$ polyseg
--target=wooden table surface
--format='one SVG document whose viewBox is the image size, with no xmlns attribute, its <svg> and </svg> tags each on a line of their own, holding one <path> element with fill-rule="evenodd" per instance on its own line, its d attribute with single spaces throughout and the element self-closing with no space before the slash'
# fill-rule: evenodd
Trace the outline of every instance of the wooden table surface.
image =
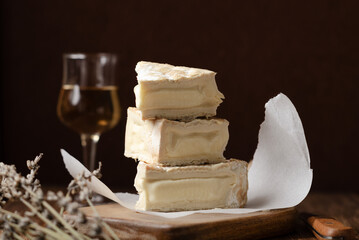
<svg viewBox="0 0 359 240">
<path fill-rule="evenodd" d="M 304 212 L 331 217 L 333 217 L 340 221 L 345 225 L 353 227 L 356 232 L 356 239 L 359 239 L 358 231 L 359 231 L 359 193 L 316 193 L 314 192 L 309 194 L 305 200 L 297 206 L 298 211 L 299 213 Z M 290 234 L 269 239 L 276 239 L 280 240 L 289 239 L 305 239 L 307 240 L 316 239 L 314 236 L 306 227 L 302 222 L 298 220 L 295 231 Z"/>
<path fill-rule="evenodd" d="M 359 239 L 358 231 L 359 231 L 359 193 L 321 193 L 311 192 L 307 197 L 297 208 L 299 213 L 304 212 L 331 217 L 333 217 L 340 221 L 344 224 L 353 227 L 356 232 L 356 239 Z M 296 224 L 295 230 L 291 233 L 283 236 L 279 236 L 271 239 L 283 240 L 286 239 L 305 239 L 307 240 L 316 239 L 313 235 L 299 219 Z M 15 210 L 13 205 L 11 210 Z"/>
</svg>

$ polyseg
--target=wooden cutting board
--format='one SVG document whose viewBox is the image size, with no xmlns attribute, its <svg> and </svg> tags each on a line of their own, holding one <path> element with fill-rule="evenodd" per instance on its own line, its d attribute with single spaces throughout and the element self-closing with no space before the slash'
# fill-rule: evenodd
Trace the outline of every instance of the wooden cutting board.
<svg viewBox="0 0 359 240">
<path fill-rule="evenodd" d="M 96 210 L 103 219 L 106 222 L 112 227 L 121 239 L 256 239 L 281 235 L 288 233 L 293 230 L 296 218 L 296 209 L 292 208 L 264 211 L 246 214 L 210 214 L 198 213 L 179 218 L 171 219 L 145 214 L 127 209 L 118 204 L 96 205 Z M 94 216 L 92 209 L 88 206 L 80 209 L 90 218 Z M 86 229 L 81 230 L 86 232 Z"/>
</svg>

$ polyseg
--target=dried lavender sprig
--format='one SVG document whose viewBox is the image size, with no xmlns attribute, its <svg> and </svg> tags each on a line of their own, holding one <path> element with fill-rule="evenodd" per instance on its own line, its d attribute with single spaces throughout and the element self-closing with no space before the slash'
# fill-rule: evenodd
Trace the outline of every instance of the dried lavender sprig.
<svg viewBox="0 0 359 240">
<path fill-rule="evenodd" d="M 72 193 L 74 195 L 78 195 L 80 200 L 86 200 L 86 201 L 93 211 L 96 217 L 96 219 L 100 219 L 100 217 L 98 213 L 94 207 L 90 199 L 91 193 L 91 192 L 87 185 L 91 180 L 93 175 L 99 178 L 101 177 L 101 170 L 102 164 L 103 163 L 99 162 L 99 167 L 91 173 L 90 174 L 83 172 L 74 178 L 70 183 L 68 187 L 68 193 Z M 102 221 L 98 221 L 98 225 L 99 224 L 104 227 L 111 236 L 112 238 L 117 240 L 119 239 L 110 226 L 106 223 Z M 104 238 L 107 239 L 107 235 L 103 235 Z"/>
<path fill-rule="evenodd" d="M 28 239 L 33 238 L 30 236 L 45 237 L 55 239 L 72 239 L 64 230 L 69 231 L 74 238 L 76 234 L 78 239 L 84 239 L 91 240 L 88 236 L 77 232 L 70 224 L 65 221 L 59 213 L 48 203 L 44 200 L 44 196 L 42 192 L 40 183 L 35 177 L 39 169 L 38 163 L 42 156 L 42 153 L 32 161 L 27 161 L 27 165 L 30 171 L 26 178 L 22 177 L 21 174 L 17 173 L 15 166 L 11 166 L 0 163 L 0 171 L 1 189 L 0 193 L 4 193 L 6 194 L 0 195 L 0 201 L 5 203 L 5 200 L 18 199 L 26 205 L 33 212 L 25 212 L 25 214 L 31 213 L 32 216 L 36 216 L 49 226 L 53 228 L 51 229 L 44 228 L 38 224 L 32 223 L 24 229 L 14 226 L 13 229 L 23 232 L 20 234 L 25 234 Z M 90 202 L 91 191 L 87 188 L 87 180 L 91 181 L 91 176 L 95 175 L 99 177 L 101 165 L 100 168 L 91 174 L 84 175 L 74 180 L 72 192 L 77 192 L 82 200 L 86 199 Z M 61 199 L 64 208 L 66 208 L 68 212 L 78 213 L 78 220 L 79 224 L 87 222 L 86 217 L 84 214 L 78 211 L 78 205 L 73 202 L 67 193 L 63 199 L 63 194 L 58 193 L 57 195 L 58 203 Z M 104 222 L 100 218 L 96 218 L 93 229 L 99 229 L 106 228 L 107 232 L 111 234 L 114 239 L 118 239 L 110 227 Z M 110 239 L 110 237 L 100 230 L 101 236 L 106 239 Z M 51 199 L 51 193 L 46 197 Z M 21 236 L 16 233 L 15 238 Z M 0 206 L 0 212 L 3 210 Z M 52 194 L 52 199 L 53 198 L 55 194 Z M 61 228 L 65 226 L 65 230 Z M 21 219 L 20 214 L 18 219 Z M 70 229 L 74 230 L 72 233 Z M 12 224 L 18 224 L 9 222 Z"/>
<path fill-rule="evenodd" d="M 29 229 L 21 234 L 23 235 L 23 236 L 30 240 L 35 238 L 32 236 L 36 235 L 35 236 L 39 234 L 40 232 Z M 13 223 L 9 222 L 8 224 L 15 229 L 17 229 L 18 232 L 22 232 L 21 228 L 17 225 Z M 59 238 L 54 238 L 50 236 L 47 236 L 47 239 L 52 240 L 56 240 Z M 13 232 L 13 234 L 15 233 L 17 232 Z M 23 239 L 22 237 L 21 239 Z"/>
<path fill-rule="evenodd" d="M 45 201 L 44 200 L 43 204 L 59 221 L 68 231 L 70 231 L 74 238 L 75 237 L 81 239 L 82 239 L 82 234 L 81 234 L 78 232 L 72 227 L 59 215 L 57 211 L 53 208 Z"/>
<path fill-rule="evenodd" d="M 32 228 L 36 228 L 41 230 L 45 232 L 54 237 L 56 233 L 51 230 L 47 228 L 45 228 L 35 222 L 32 222 L 28 227 Z M 20 220 L 24 217 L 22 216 L 0 208 L 0 212 L 1 212 L 12 217 L 17 219 Z"/>
<path fill-rule="evenodd" d="M 40 218 L 43 222 L 52 227 L 57 233 L 62 235 L 63 239 L 67 239 L 71 240 L 72 239 L 70 235 L 69 235 L 63 231 L 55 224 L 48 219 L 46 218 L 38 212 L 36 208 L 31 205 L 30 203 L 23 199 L 21 199 L 21 202 L 29 208 L 32 212 L 36 214 L 36 216 Z"/>
<path fill-rule="evenodd" d="M 36 157 L 34 161 L 27 161 L 27 165 L 31 172 L 27 176 L 26 178 L 22 177 L 16 170 L 15 166 L 11 165 L 11 166 L 1 163 L 0 167 L 1 181 L 1 189 L 6 193 L 5 197 L 9 199 L 20 199 L 26 206 L 27 201 L 24 199 L 30 199 L 34 204 L 40 202 L 38 196 L 39 196 L 40 182 L 34 178 L 39 168 L 38 163 L 42 156 L 41 154 Z M 59 229 L 56 229 L 56 225 L 53 225 L 58 233 L 62 235 L 62 240 L 64 236 L 64 232 Z M 38 213 L 36 215 L 40 217 L 41 215 L 34 206 L 31 211 Z M 32 190 L 36 191 L 36 195 Z M 31 204 L 27 204 L 27 206 L 31 206 Z M 47 223 L 51 223 L 48 220 Z M 71 239 L 70 237 L 67 239 Z M 39 197 L 42 198 L 42 196 Z"/>
<path fill-rule="evenodd" d="M 42 205 L 61 223 L 73 236 L 74 237 L 81 239 L 82 238 L 82 234 L 79 233 L 65 221 L 62 217 L 50 204 L 43 200 L 42 202 L 41 200 Z M 39 196 L 37 195 L 29 189 L 25 187 L 25 190 L 29 192 L 34 198 L 37 198 Z M 27 206 L 29 207 L 28 204 Z M 33 210 L 32 208 L 31 210 Z"/>
<path fill-rule="evenodd" d="M 102 221 L 101 223 L 106 229 L 109 233 L 115 240 L 119 240 L 118 236 L 115 233 L 110 226 L 106 223 Z M 96 217 L 99 217 L 99 215 L 97 211 L 90 200 L 90 199 L 86 198 L 88 199 L 86 199 L 88 203 Z"/>
</svg>

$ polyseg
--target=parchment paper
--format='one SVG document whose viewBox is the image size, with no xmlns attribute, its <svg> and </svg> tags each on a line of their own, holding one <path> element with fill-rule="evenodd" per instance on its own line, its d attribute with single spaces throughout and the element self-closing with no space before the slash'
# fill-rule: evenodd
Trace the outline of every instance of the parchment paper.
<svg viewBox="0 0 359 240">
<path fill-rule="evenodd" d="M 216 209 L 193 211 L 187 211 L 168 213 L 144 211 L 138 211 L 145 213 L 170 218 L 180 217 L 199 212 L 204 213 L 220 213 L 235 214 L 246 213 L 265 210 L 285 208 L 296 206 L 307 196 L 311 186 L 313 174 L 310 168 L 310 158 L 302 124 L 298 114 L 292 102 L 283 94 L 279 94 L 270 100 L 265 104 L 265 119 L 260 128 L 258 140 L 258 144 L 248 176 L 249 185 L 248 196 L 248 203 L 244 208 L 230 209 Z M 108 198 L 116 202 L 129 209 L 133 209 L 139 195 L 126 193 L 114 193 L 103 183 L 94 176 L 88 186 L 95 192 Z M 88 171 L 81 163 L 61 148 L 61 152 L 66 167 L 70 174 L 74 177 L 84 171 Z"/>
</svg>

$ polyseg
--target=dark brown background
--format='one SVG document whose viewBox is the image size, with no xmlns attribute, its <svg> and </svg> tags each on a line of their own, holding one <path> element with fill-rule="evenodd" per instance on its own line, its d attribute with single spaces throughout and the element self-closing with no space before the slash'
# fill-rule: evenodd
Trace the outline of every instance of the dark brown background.
<svg viewBox="0 0 359 240">
<path fill-rule="evenodd" d="M 310 151 L 314 176 L 313 188 L 317 190 L 358 190 L 359 159 L 358 154 L 358 132 L 359 30 L 359 1 L 348 1 L 143 1 L 91 0 L 69 1 L 58 0 L 46 1 L 2 1 L 2 78 L 1 161 L 15 164 L 24 171 L 25 160 L 32 158 L 41 151 L 45 154 L 41 164 L 40 180 L 47 184 L 65 184 L 70 179 L 62 163 L 59 149 L 64 148 L 76 157 L 81 158 L 81 152 L 79 136 L 62 125 L 57 118 L 55 109 L 62 76 L 62 63 L 61 54 L 65 52 L 113 52 L 119 55 L 118 75 L 123 116 L 119 125 L 112 131 L 104 134 L 99 144 L 98 157 L 104 164 L 104 182 L 119 188 L 131 188 L 135 174 L 135 162 L 123 157 L 125 110 L 128 106 L 134 106 L 133 88 L 136 83 L 134 68 L 137 61 L 146 60 L 210 69 L 217 72 L 217 84 L 226 97 L 217 114 L 230 120 L 230 139 L 225 156 L 251 160 L 256 147 L 259 125 L 263 121 L 265 101 L 282 91 L 294 102 L 302 119 Z"/>
</svg>

